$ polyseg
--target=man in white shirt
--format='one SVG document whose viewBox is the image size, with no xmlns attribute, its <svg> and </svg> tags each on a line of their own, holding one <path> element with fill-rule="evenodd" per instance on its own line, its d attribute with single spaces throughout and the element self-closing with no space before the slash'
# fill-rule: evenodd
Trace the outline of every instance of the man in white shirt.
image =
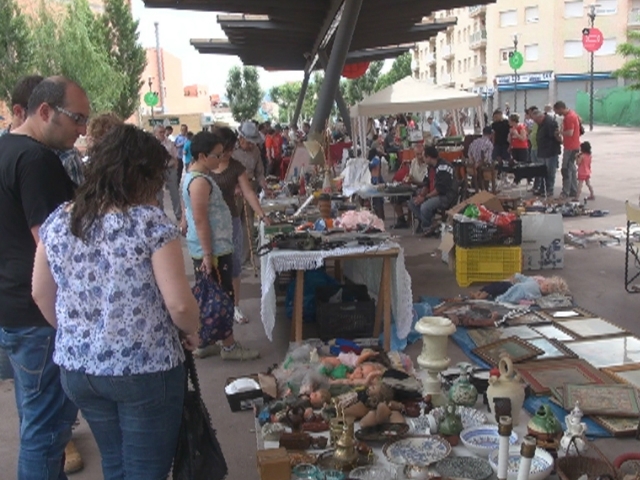
<svg viewBox="0 0 640 480">
<path fill-rule="evenodd" d="M 434 116 L 430 116 L 427 118 L 427 122 L 429 125 L 429 129 L 432 139 L 434 143 L 439 139 L 443 138 L 443 133 L 439 124 L 433 117 Z"/>
<path fill-rule="evenodd" d="M 182 214 L 181 199 L 179 189 L 178 170 L 177 151 L 175 145 L 167 136 L 165 127 L 161 125 L 154 126 L 154 135 L 166 149 L 169 153 L 171 158 L 167 165 L 168 167 L 165 173 L 165 186 L 169 191 L 174 214 L 178 223 L 182 221 Z M 160 208 L 164 210 L 164 188 L 158 193 L 158 200 Z"/>
<path fill-rule="evenodd" d="M 421 185 L 428 174 L 428 165 L 424 157 L 423 144 L 417 144 L 414 146 L 415 152 L 415 158 L 412 160 L 407 173 L 406 163 L 398 170 L 393 178 L 394 182 L 400 182 L 413 185 Z M 397 223 L 391 228 L 398 229 L 409 228 L 409 223 L 404 212 L 404 207 L 411 198 L 409 195 L 400 197 L 391 197 L 390 201 L 394 206 L 394 210 L 397 217 Z"/>
</svg>

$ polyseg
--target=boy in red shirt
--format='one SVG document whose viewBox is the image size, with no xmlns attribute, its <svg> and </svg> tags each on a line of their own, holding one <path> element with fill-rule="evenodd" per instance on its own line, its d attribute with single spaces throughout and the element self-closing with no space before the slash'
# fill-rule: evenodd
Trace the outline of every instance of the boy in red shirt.
<svg viewBox="0 0 640 480">
<path fill-rule="evenodd" d="M 562 131 L 563 149 L 563 154 L 561 171 L 563 183 L 563 187 L 561 196 L 567 198 L 575 198 L 578 193 L 576 158 L 580 150 L 581 122 L 576 112 L 567 108 L 566 103 L 559 101 L 554 104 L 554 110 L 556 114 L 563 117 Z"/>
</svg>

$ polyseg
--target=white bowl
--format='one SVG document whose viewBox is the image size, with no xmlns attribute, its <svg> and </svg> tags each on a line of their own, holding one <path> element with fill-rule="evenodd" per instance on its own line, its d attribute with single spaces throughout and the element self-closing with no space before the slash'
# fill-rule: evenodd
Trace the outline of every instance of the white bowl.
<svg viewBox="0 0 640 480">
<path fill-rule="evenodd" d="M 499 447 L 498 425 L 481 425 L 464 429 L 460 434 L 460 439 L 466 448 L 473 453 L 482 457 L 488 457 L 491 452 Z M 509 443 L 512 447 L 518 443 L 518 436 L 516 432 L 512 432 Z"/>
<path fill-rule="evenodd" d="M 554 466 L 554 458 L 547 452 L 540 448 L 536 448 L 535 455 L 532 461 L 530 472 L 529 480 L 545 480 L 551 473 Z M 509 451 L 508 469 L 507 480 L 517 480 L 518 473 L 521 455 L 519 447 L 511 447 Z M 490 453 L 488 460 L 493 469 L 497 474 L 498 448 Z"/>
</svg>

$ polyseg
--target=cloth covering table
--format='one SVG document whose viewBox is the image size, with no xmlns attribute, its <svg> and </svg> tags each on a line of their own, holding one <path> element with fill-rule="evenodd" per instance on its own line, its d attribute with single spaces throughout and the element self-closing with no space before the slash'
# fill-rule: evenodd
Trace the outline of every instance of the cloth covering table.
<svg viewBox="0 0 640 480">
<path fill-rule="evenodd" d="M 380 294 L 380 285 L 391 285 L 390 291 L 390 310 L 395 320 L 397 334 L 400 339 L 406 338 L 410 332 L 413 318 L 411 278 L 406 269 L 402 247 L 395 242 L 387 241 L 379 245 L 346 247 L 324 251 L 312 251 L 274 250 L 261 257 L 261 316 L 267 337 L 272 341 L 272 334 L 275 323 L 276 305 L 275 279 L 278 273 L 295 270 L 298 284 L 304 279 L 304 271 L 322 267 L 328 258 L 338 261 L 340 271 L 353 282 L 366 285 L 371 295 L 380 303 L 386 303 Z M 293 327 L 302 322 L 302 285 L 298 285 L 294 312 Z M 390 329 L 385 330 L 385 348 L 389 349 Z M 295 334 L 294 340 L 298 341 L 302 339 L 301 327 Z M 390 280 L 385 282 L 383 276 Z M 297 312 L 300 319 L 295 318 Z"/>
</svg>

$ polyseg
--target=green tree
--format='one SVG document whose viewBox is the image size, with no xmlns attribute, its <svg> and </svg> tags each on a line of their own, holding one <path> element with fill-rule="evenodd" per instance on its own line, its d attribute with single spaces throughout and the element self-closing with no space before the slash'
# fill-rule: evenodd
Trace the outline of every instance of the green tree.
<svg viewBox="0 0 640 480">
<path fill-rule="evenodd" d="M 146 53 L 144 48 L 140 45 L 138 29 L 139 22 L 133 19 L 129 2 L 125 0 L 106 0 L 104 4 L 105 11 L 100 19 L 105 45 L 105 50 L 110 53 L 110 57 L 113 69 L 122 75 L 121 88 L 113 103 L 111 110 L 124 119 L 129 118 L 136 110 L 139 104 L 139 93 L 143 83 L 142 77 L 146 64 Z"/>
<path fill-rule="evenodd" d="M 278 105 L 279 109 L 279 117 L 278 121 L 282 123 L 288 123 L 292 120 L 297 102 L 302 86 L 302 82 L 289 82 L 281 85 L 275 86 L 270 90 L 270 94 L 272 101 Z"/>
<path fill-rule="evenodd" d="M 368 96 L 375 92 L 377 83 L 378 83 L 383 65 L 383 61 L 379 61 L 371 63 L 366 73 L 362 76 L 356 79 L 351 79 L 340 83 L 344 86 L 344 90 L 343 95 L 348 106 L 352 106 L 358 103 Z"/>
<path fill-rule="evenodd" d="M 233 117 L 237 122 L 240 122 L 251 119 L 256 115 L 261 104 L 264 95 L 259 83 L 259 74 L 256 68 L 251 66 L 243 66 L 242 68 L 235 66 L 229 70 L 226 86 L 226 94 Z"/>
<path fill-rule="evenodd" d="M 35 58 L 37 71 L 45 76 L 59 74 L 63 75 L 79 83 L 85 90 L 91 102 L 92 108 L 95 112 L 111 111 L 114 107 L 124 84 L 124 74 L 116 70 L 105 47 L 102 26 L 99 19 L 91 10 L 87 0 L 73 0 L 61 18 L 57 18 L 47 11 L 43 3 L 34 22 L 33 28 L 37 54 Z"/>
<path fill-rule="evenodd" d="M 13 0 L 0 0 L 0 99 L 8 103 L 14 86 L 21 77 L 32 73 L 33 61 L 33 46 L 27 20 Z"/>
<path fill-rule="evenodd" d="M 410 75 L 411 75 L 411 62 L 412 58 L 411 53 L 407 52 L 395 59 L 390 70 L 384 74 L 381 75 L 376 85 L 375 91 L 378 91 L 387 87 Z"/>
<path fill-rule="evenodd" d="M 631 30 L 627 32 L 627 42 L 619 45 L 617 49 L 618 54 L 624 57 L 626 61 L 621 68 L 614 72 L 614 76 L 631 81 L 629 88 L 636 90 L 640 90 L 640 32 Z"/>
</svg>

